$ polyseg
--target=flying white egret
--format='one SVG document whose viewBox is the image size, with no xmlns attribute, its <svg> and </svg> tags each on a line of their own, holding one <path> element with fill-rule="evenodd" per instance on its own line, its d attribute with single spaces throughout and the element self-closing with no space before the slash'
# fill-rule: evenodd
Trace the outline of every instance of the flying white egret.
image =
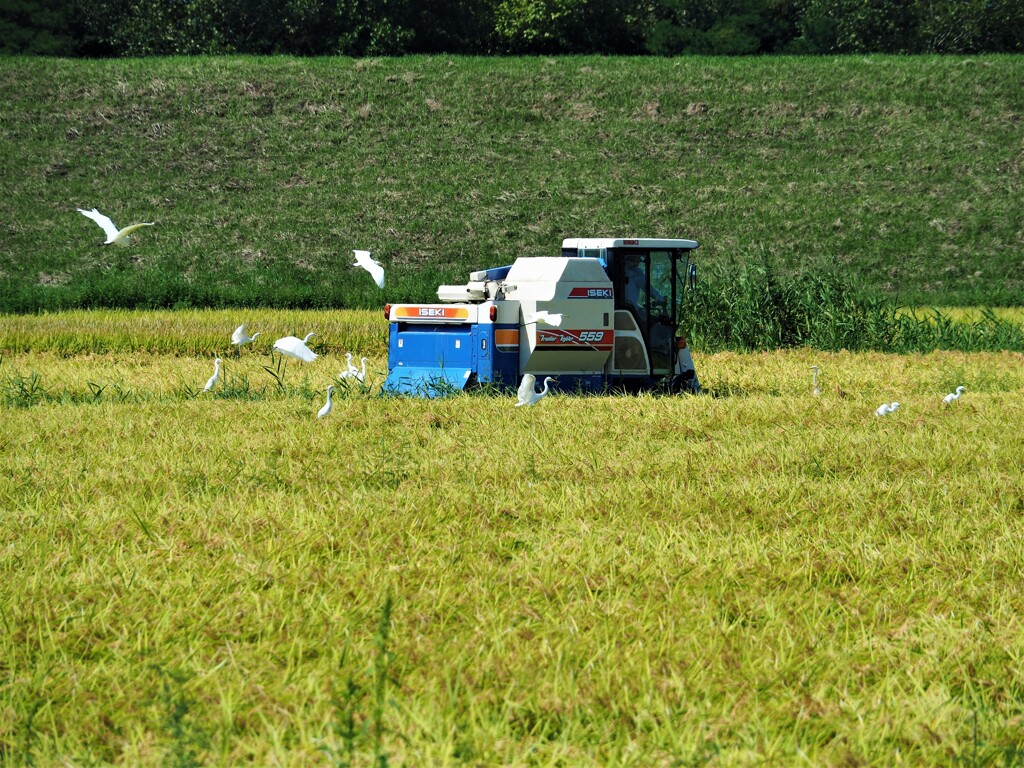
<svg viewBox="0 0 1024 768">
<path fill-rule="evenodd" d="M 366 270 L 372 277 L 379 288 L 383 289 L 385 279 L 383 266 L 377 261 L 371 258 L 371 252 L 367 250 L 353 250 L 356 260 L 352 266 L 359 266 Z"/>
<path fill-rule="evenodd" d="M 813 396 L 820 396 L 822 391 L 818 383 L 818 366 L 810 366 L 813 371 L 813 387 L 812 392 Z"/>
<path fill-rule="evenodd" d="M 319 356 L 308 348 L 306 343 L 316 332 L 310 332 L 301 340 L 293 336 L 289 336 L 281 338 L 275 341 L 273 345 L 273 349 L 283 355 L 297 359 L 306 362 L 311 362 Z"/>
<path fill-rule="evenodd" d="M 121 246 L 127 245 L 128 241 L 128 236 L 133 232 L 145 226 L 154 226 L 153 222 L 136 223 L 120 229 L 115 225 L 111 219 L 94 208 L 90 212 L 81 208 L 77 209 L 80 213 L 96 222 L 103 230 L 107 236 L 107 238 L 104 244 L 115 244 Z"/>
<path fill-rule="evenodd" d="M 248 336 L 246 323 L 237 327 L 232 335 L 231 340 L 232 345 L 239 347 L 245 344 L 253 342 L 261 334 L 258 332 L 252 336 Z"/>
<path fill-rule="evenodd" d="M 893 402 L 891 403 L 884 403 L 876 410 L 875 415 L 878 416 L 883 416 L 887 414 L 895 412 L 899 408 L 900 404 L 899 402 Z"/>
<path fill-rule="evenodd" d="M 208 380 L 203 390 L 204 392 L 208 392 L 212 390 L 218 382 L 220 374 L 220 365 L 222 361 L 220 358 L 215 358 L 215 372 Z"/>
<path fill-rule="evenodd" d="M 331 396 L 334 389 L 334 384 L 327 386 L 327 399 L 326 403 L 319 411 L 317 415 L 318 419 L 326 417 L 331 413 L 332 407 L 332 401 Z"/>
<path fill-rule="evenodd" d="M 948 394 L 942 399 L 945 404 L 950 404 L 955 401 L 960 397 L 963 392 L 965 388 L 964 386 L 958 386 L 955 391 Z"/>
<path fill-rule="evenodd" d="M 518 401 L 515 407 L 533 405 L 540 401 L 549 391 L 549 383 L 556 380 L 549 376 L 544 379 L 544 388 L 539 393 L 535 391 L 535 376 L 528 373 L 524 375 L 518 390 Z"/>
<path fill-rule="evenodd" d="M 563 318 L 563 313 L 552 313 L 544 310 L 540 310 L 531 314 L 526 324 L 536 323 L 539 324 L 544 324 L 557 327 L 561 325 Z"/>
</svg>

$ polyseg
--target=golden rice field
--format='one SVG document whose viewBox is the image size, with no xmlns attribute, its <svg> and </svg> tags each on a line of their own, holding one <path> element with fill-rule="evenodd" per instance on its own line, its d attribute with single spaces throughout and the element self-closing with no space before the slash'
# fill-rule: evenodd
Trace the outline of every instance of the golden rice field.
<svg viewBox="0 0 1024 768">
<path fill-rule="evenodd" d="M 95 313 L 0 318 L 0 761 L 13 765 L 564 766 L 789 765 L 1018 765 L 1024 759 L 1024 356 L 1014 353 L 895 355 L 814 352 L 696 354 L 695 363 L 708 396 L 549 397 L 532 409 L 514 408 L 510 397 L 475 395 L 428 401 L 377 397 L 387 356 L 380 313 L 259 312 Z M 322 357 L 310 365 L 289 364 L 282 388 L 263 368 L 273 338 L 314 330 Z M 369 357 L 370 387 L 340 392 L 330 418 L 314 418 L 347 350 Z M 227 336 L 242 319 L 267 334 L 236 357 L 228 351 Z M 217 353 L 226 360 L 225 380 L 215 392 L 198 395 Z M 820 368 L 821 397 L 811 396 L 811 364 Z M 967 391 L 949 407 L 940 398 L 959 384 Z M 898 412 L 878 419 L 876 406 L 901 401 Z"/>
</svg>

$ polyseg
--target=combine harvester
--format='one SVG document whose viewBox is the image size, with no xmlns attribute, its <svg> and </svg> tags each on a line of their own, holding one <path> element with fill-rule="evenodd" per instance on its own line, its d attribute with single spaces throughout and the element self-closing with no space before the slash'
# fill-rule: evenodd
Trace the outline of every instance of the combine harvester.
<svg viewBox="0 0 1024 768">
<path fill-rule="evenodd" d="M 472 272 L 466 285 L 439 286 L 437 304 L 388 304 L 384 310 L 389 323 L 389 375 L 383 387 L 384 393 L 434 397 L 487 384 L 514 390 L 525 373 L 556 377 L 558 390 L 586 392 L 664 390 L 675 392 L 699 392 L 699 384 L 685 339 L 679 333 L 682 292 L 695 287 L 696 267 L 690 256 L 699 243 L 683 239 L 569 239 L 563 241 L 560 257 L 518 257 L 513 265 Z"/>
</svg>

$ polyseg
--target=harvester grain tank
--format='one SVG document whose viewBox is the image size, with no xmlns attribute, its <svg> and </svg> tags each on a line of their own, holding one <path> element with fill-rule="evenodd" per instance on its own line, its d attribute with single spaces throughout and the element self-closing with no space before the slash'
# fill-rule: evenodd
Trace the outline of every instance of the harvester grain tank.
<svg viewBox="0 0 1024 768">
<path fill-rule="evenodd" d="M 385 309 L 389 325 L 389 373 L 384 392 L 431 397 L 481 385 L 515 388 L 524 373 L 555 377 L 560 391 L 639 391 L 661 388 L 676 392 L 699 392 L 699 384 L 685 338 L 679 333 L 684 292 L 695 288 L 696 270 L 691 254 L 699 245 L 694 240 L 638 238 L 628 239 L 571 238 L 563 241 L 560 257 L 518 257 L 512 265 L 472 272 L 466 285 L 440 285 L 437 304 L 389 304 Z"/>
</svg>

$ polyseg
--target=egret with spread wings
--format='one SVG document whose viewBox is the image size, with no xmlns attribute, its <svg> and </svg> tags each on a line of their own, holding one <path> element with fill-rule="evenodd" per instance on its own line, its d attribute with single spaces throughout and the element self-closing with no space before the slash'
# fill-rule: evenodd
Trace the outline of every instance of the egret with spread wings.
<svg viewBox="0 0 1024 768">
<path fill-rule="evenodd" d="M 534 375 L 528 373 L 524 375 L 518 390 L 518 401 L 515 406 L 532 406 L 541 400 L 549 391 L 549 383 L 554 382 L 554 378 L 549 376 L 544 379 L 544 388 L 539 392 L 535 392 L 535 385 L 536 379 Z"/>
<path fill-rule="evenodd" d="M 96 222 L 103 230 L 107 236 L 104 245 L 115 244 L 120 246 L 124 246 L 128 244 L 129 235 L 140 228 L 147 226 L 153 226 L 154 222 L 146 222 L 133 224 L 120 229 L 117 227 L 109 217 L 101 213 L 95 208 L 90 211 L 82 209 L 77 209 L 80 213 Z"/>
<path fill-rule="evenodd" d="M 377 261 L 371 258 L 371 252 L 367 250 L 354 250 L 355 260 L 353 266 L 359 266 L 366 270 L 372 277 L 379 288 L 383 289 L 385 277 L 383 266 Z"/>
</svg>

